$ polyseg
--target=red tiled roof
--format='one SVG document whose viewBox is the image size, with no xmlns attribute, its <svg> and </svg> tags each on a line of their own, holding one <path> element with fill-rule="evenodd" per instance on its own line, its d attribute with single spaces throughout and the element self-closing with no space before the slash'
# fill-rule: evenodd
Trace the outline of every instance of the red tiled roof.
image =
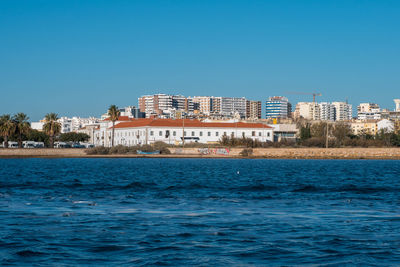
<svg viewBox="0 0 400 267">
<path fill-rule="evenodd" d="M 260 123 L 246 123 L 242 122 L 232 123 L 225 123 L 217 122 L 219 123 L 207 122 L 203 122 L 196 120 L 184 119 L 184 127 L 189 128 L 200 128 L 198 127 L 205 128 L 262 128 L 267 129 L 273 127 Z M 160 127 L 183 127 L 183 120 L 181 119 L 176 120 L 168 119 L 135 119 L 128 122 L 122 122 L 115 125 L 115 128 L 132 128 L 145 126 Z"/>
</svg>

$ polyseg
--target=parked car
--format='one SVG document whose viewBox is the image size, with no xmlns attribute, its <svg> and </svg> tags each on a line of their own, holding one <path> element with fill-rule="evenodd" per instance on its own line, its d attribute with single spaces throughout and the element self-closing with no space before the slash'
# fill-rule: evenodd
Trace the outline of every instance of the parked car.
<svg viewBox="0 0 400 267">
<path fill-rule="evenodd" d="M 81 143 L 81 145 L 82 145 L 86 148 L 92 148 L 95 146 L 93 144 L 87 143 Z"/>
<path fill-rule="evenodd" d="M 67 143 L 63 142 L 55 142 L 54 144 L 54 148 L 71 148 L 71 145 Z"/>
<path fill-rule="evenodd" d="M 35 148 L 44 148 L 44 142 L 35 142 Z"/>
<path fill-rule="evenodd" d="M 8 141 L 8 148 L 18 148 L 19 146 L 18 147 L 18 142 L 10 141 Z M 5 142 L 3 142 L 2 146 L 5 147 Z"/>
<path fill-rule="evenodd" d="M 74 143 L 70 146 L 73 148 L 85 148 L 85 146 L 79 143 Z"/>
</svg>

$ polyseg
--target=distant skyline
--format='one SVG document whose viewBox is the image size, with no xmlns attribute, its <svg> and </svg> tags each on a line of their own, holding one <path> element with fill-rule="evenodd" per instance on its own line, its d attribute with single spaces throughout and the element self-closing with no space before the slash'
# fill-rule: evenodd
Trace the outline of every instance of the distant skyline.
<svg viewBox="0 0 400 267">
<path fill-rule="evenodd" d="M 120 106 L 137 105 L 137 98 L 142 95 L 159 93 L 188 95 L 205 95 L 243 97 L 262 101 L 264 110 L 265 101 L 269 96 L 284 95 L 295 105 L 298 101 L 311 101 L 313 96 L 284 94 L 289 91 L 316 92 L 323 93 L 317 101 L 343 101 L 347 98 L 354 108 L 361 102 L 376 102 L 383 108 L 394 109 L 393 98 L 400 98 L 400 16 L 400 1 L 357 1 L 353 0 L 333 1 L 233 1 L 196 1 L 154 1 L 150 0 L 138 1 L 72 1 L 32 1 L 2 0 L 0 6 L 0 114 L 24 112 L 34 121 L 41 120 L 46 113 L 55 112 L 62 116 L 101 116 L 112 103 Z"/>
</svg>

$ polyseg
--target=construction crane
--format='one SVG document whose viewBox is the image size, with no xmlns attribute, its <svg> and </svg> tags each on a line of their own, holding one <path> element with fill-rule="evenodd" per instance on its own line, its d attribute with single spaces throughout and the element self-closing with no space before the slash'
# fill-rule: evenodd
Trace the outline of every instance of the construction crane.
<svg viewBox="0 0 400 267">
<path fill-rule="evenodd" d="M 304 95 L 312 95 L 313 97 L 313 103 L 315 103 L 316 96 L 322 96 L 322 94 L 320 93 L 316 93 L 300 92 L 285 92 L 285 94 L 289 94 Z"/>
</svg>

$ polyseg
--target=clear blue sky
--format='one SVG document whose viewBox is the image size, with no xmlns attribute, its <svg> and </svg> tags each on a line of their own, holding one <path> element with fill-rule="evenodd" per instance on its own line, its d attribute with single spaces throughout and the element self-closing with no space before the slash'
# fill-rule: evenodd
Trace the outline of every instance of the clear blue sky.
<svg viewBox="0 0 400 267">
<path fill-rule="evenodd" d="M 288 91 L 322 92 L 321 101 L 335 101 L 348 99 L 354 106 L 361 102 L 375 102 L 386 108 L 394 109 L 393 98 L 400 98 L 400 1 L 354 1 L 350 0 L 338 1 L 266 1 L 233 1 L 203 0 L 157 1 L 147 0 L 105 1 L 63 0 L 36 1 L 0 0 L 0 114 L 7 113 L 25 112 L 34 120 L 41 119 L 47 112 L 55 112 L 61 115 L 100 116 L 111 103 L 120 106 L 137 105 L 137 97 L 144 94 L 163 93 L 190 95 L 241 96 L 264 101 L 270 95 L 281 95 Z M 291 102 L 308 101 L 312 97 L 288 95 Z"/>
</svg>

